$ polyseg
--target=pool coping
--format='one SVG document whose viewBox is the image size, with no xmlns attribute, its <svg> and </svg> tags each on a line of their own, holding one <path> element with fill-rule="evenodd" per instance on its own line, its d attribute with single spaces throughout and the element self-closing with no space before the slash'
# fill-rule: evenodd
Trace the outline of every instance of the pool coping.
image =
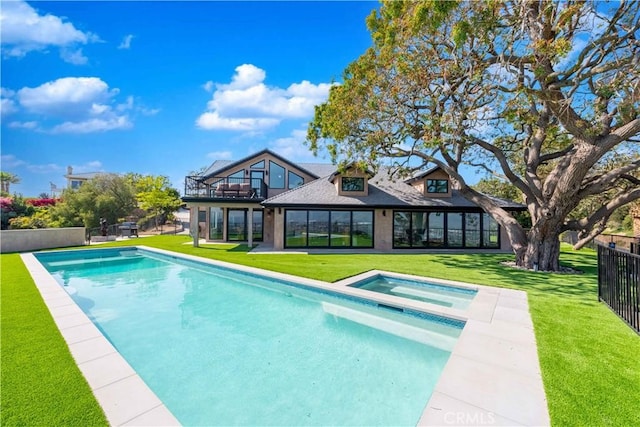
<svg viewBox="0 0 640 427">
<path fill-rule="evenodd" d="M 370 271 L 332 283 L 220 261 L 148 247 L 143 245 L 130 246 L 176 258 L 186 259 L 297 283 L 314 288 L 365 299 L 391 306 L 459 320 L 466 323 L 418 423 L 422 426 L 445 425 L 550 425 L 546 399 L 540 369 L 533 325 L 529 311 L 526 292 L 514 290 L 377 270 Z M 166 426 L 181 425 L 178 421 L 64 290 L 31 253 L 26 253 L 21 256 L 79 367 L 111 425 Z M 348 285 L 378 274 L 478 290 L 467 310 L 460 310 L 361 289 Z"/>
</svg>

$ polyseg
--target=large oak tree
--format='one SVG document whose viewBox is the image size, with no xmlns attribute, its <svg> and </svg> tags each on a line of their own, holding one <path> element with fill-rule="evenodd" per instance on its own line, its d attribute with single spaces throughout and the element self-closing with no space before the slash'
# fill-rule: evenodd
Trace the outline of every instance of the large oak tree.
<svg viewBox="0 0 640 427">
<path fill-rule="evenodd" d="M 387 1 L 367 19 L 374 45 L 345 70 L 343 83 L 332 88 L 328 101 L 317 108 L 307 136 L 313 151 L 326 147 L 336 161 L 357 159 L 375 165 L 390 158 L 399 171 L 410 173 L 436 163 L 451 175 L 464 195 L 487 211 L 502 225 L 512 245 L 518 265 L 531 268 L 536 264 L 542 270 L 559 270 L 559 234 L 574 229 L 581 238 L 575 247 L 580 248 L 604 229 L 607 219 L 616 208 L 640 198 L 640 160 L 638 136 L 640 132 L 640 2 L 488 0 L 471 2 Z M 525 230 L 513 216 L 467 184 L 460 170 L 465 165 L 485 170 L 488 174 L 508 180 L 522 192 L 533 225 Z M 575 212 L 581 201 L 598 196 L 599 206 L 576 218 Z"/>
</svg>

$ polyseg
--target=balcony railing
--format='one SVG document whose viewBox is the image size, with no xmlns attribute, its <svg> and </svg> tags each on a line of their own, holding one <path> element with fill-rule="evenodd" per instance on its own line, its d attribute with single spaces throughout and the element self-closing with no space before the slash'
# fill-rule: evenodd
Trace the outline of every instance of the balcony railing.
<svg viewBox="0 0 640 427">
<path fill-rule="evenodd" d="M 208 177 L 205 182 L 201 176 L 187 176 L 185 179 L 185 189 L 184 193 L 185 197 L 219 198 L 224 199 L 263 199 L 267 197 L 267 187 L 263 180 L 258 178 L 211 177 Z"/>
</svg>

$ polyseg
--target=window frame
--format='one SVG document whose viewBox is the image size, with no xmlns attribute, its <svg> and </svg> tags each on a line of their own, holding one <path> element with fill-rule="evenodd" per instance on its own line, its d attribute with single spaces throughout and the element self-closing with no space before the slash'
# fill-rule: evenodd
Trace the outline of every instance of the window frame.
<svg viewBox="0 0 640 427">
<path fill-rule="evenodd" d="M 288 169 L 271 160 L 269 162 L 269 169 L 268 173 L 269 177 L 269 189 L 286 189 L 286 180 L 287 176 L 286 175 L 287 170 Z M 273 184 L 272 179 L 278 175 L 274 171 L 275 168 L 280 168 L 282 171 L 282 182 L 280 187 L 279 183 L 278 186 Z"/>
<path fill-rule="evenodd" d="M 449 179 L 433 179 L 427 179 L 425 187 L 427 194 L 445 194 L 449 193 Z M 441 186 L 444 182 L 444 192 Z M 433 187 L 434 191 L 431 191 L 431 187 Z"/>
<path fill-rule="evenodd" d="M 341 192 L 361 192 L 365 191 L 365 177 L 357 177 L 343 176 L 341 179 Z M 358 188 L 347 188 L 347 186 L 354 186 L 354 185 Z"/>
<path fill-rule="evenodd" d="M 303 209 L 293 208 L 284 210 L 284 248 L 321 248 L 328 249 L 343 248 L 347 249 L 360 248 L 373 248 L 375 245 L 375 228 L 374 224 L 375 218 L 375 211 L 369 209 L 365 210 L 309 209 Z M 344 217 L 344 212 L 349 212 L 349 222 L 348 227 L 349 231 L 349 245 L 332 245 L 334 230 L 333 218 L 336 213 L 340 213 L 340 216 Z M 368 213 L 371 220 L 370 231 L 371 237 L 371 241 L 370 245 L 353 244 L 362 240 L 353 235 L 357 232 L 362 232 L 361 227 L 354 226 L 354 217 L 356 213 Z M 301 231 L 300 235 L 305 234 L 304 243 L 300 245 L 292 245 L 287 242 L 287 238 L 297 238 L 297 234 L 290 234 L 288 215 L 295 212 L 297 213 L 304 212 L 305 220 L 304 224 L 297 225 Z M 326 245 L 310 245 L 310 240 L 309 235 L 313 230 L 327 229 L 327 238 Z M 319 227 L 317 223 L 312 229 L 310 222 L 311 212 L 328 212 L 327 223 Z M 342 238 L 341 242 L 346 241 Z"/>
</svg>

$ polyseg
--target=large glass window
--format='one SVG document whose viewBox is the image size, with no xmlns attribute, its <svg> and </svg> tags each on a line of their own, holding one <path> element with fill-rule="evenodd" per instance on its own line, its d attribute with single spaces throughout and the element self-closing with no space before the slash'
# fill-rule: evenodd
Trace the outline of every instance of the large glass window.
<svg viewBox="0 0 640 427">
<path fill-rule="evenodd" d="M 245 173 L 244 170 L 240 170 L 228 176 L 227 180 L 229 184 L 239 184 L 243 182 L 245 177 Z"/>
<path fill-rule="evenodd" d="M 307 210 L 285 210 L 285 247 L 303 247 L 307 246 Z"/>
<path fill-rule="evenodd" d="M 346 247 L 351 246 L 351 212 L 347 211 L 331 211 L 331 235 L 330 246 L 335 247 Z"/>
<path fill-rule="evenodd" d="M 463 213 L 455 212 L 447 213 L 447 245 L 450 247 L 461 247 L 463 244 Z"/>
<path fill-rule="evenodd" d="M 347 192 L 360 192 L 364 191 L 364 177 L 342 177 L 341 181 L 342 191 Z"/>
<path fill-rule="evenodd" d="M 260 161 L 251 165 L 250 168 L 253 169 L 264 169 L 265 167 L 265 161 L 263 160 L 261 161 Z"/>
<path fill-rule="evenodd" d="M 465 213 L 465 247 L 480 247 L 480 219 L 481 213 Z"/>
<path fill-rule="evenodd" d="M 329 211 L 309 211 L 308 218 L 308 246 L 313 247 L 325 247 L 329 246 Z"/>
<path fill-rule="evenodd" d="M 269 161 L 269 187 L 275 189 L 285 189 L 285 168 L 272 161 Z"/>
<path fill-rule="evenodd" d="M 227 235 L 227 240 L 232 241 L 247 241 L 246 222 L 246 209 L 228 209 L 227 220 L 228 218 Z"/>
<path fill-rule="evenodd" d="M 285 247 L 373 247 L 373 211 L 342 211 L 308 210 L 285 210 Z"/>
<path fill-rule="evenodd" d="M 263 194 L 264 171 L 253 170 L 250 172 L 252 193 L 257 197 L 266 197 L 266 194 Z"/>
<path fill-rule="evenodd" d="M 500 246 L 499 241 L 499 226 L 497 222 L 488 213 L 483 213 L 482 216 L 483 223 L 482 226 L 482 232 L 483 246 L 490 248 L 497 248 Z"/>
<path fill-rule="evenodd" d="M 254 210 L 252 216 L 253 214 L 252 223 L 252 229 L 253 241 L 263 241 L 263 210 Z"/>
<path fill-rule="evenodd" d="M 476 248 L 482 247 L 495 248 L 500 247 L 499 238 L 499 227 L 496 221 L 486 213 L 472 212 L 465 213 L 461 212 L 428 212 L 422 211 L 407 212 L 395 211 L 394 215 L 393 230 L 393 248 L 427 247 Z"/>
<path fill-rule="evenodd" d="M 304 184 L 304 178 L 297 174 L 291 171 L 288 171 L 288 189 L 293 189 L 298 187 Z"/>
<path fill-rule="evenodd" d="M 223 240 L 223 209 L 218 207 L 211 207 L 209 214 L 209 240 Z"/>
<path fill-rule="evenodd" d="M 394 231 L 393 246 L 401 248 L 404 247 L 410 247 L 411 225 L 411 213 L 407 212 L 394 212 Z"/>
<path fill-rule="evenodd" d="M 426 212 L 412 212 L 412 232 L 410 233 L 411 239 L 410 243 L 412 247 L 422 247 L 426 242 L 427 221 L 428 215 Z"/>
<path fill-rule="evenodd" d="M 373 221 L 373 211 L 353 211 L 352 216 L 352 243 L 353 247 L 374 247 Z"/>
<path fill-rule="evenodd" d="M 427 193 L 448 193 L 448 180 L 444 179 L 427 179 Z"/>
<path fill-rule="evenodd" d="M 440 247 L 445 245 L 444 237 L 444 220 L 445 214 L 441 212 L 430 212 L 428 215 L 428 223 L 427 242 L 427 246 L 436 247 Z"/>
</svg>

